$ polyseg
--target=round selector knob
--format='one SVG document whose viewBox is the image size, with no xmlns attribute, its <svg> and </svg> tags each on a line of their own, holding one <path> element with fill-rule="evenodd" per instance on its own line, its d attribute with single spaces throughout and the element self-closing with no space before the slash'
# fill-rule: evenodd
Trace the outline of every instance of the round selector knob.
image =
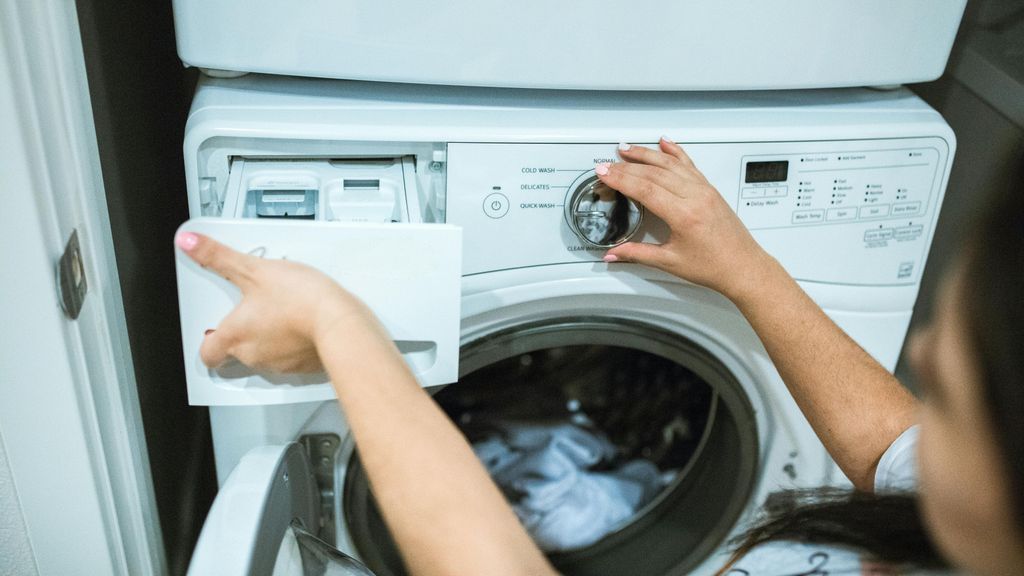
<svg viewBox="0 0 1024 576">
<path fill-rule="evenodd" d="M 571 187 L 565 203 L 565 219 L 571 231 L 575 234 L 588 246 L 602 248 L 610 248 L 628 241 L 638 230 L 643 218 L 644 211 L 643 206 L 603 183 L 593 171 L 581 175 Z"/>
</svg>

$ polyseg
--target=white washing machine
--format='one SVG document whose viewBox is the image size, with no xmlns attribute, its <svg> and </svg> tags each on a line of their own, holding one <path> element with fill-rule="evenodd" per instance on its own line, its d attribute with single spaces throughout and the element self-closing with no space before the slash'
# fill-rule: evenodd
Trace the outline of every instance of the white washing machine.
<svg viewBox="0 0 1024 576">
<path fill-rule="evenodd" d="M 638 265 L 602 263 L 608 233 L 657 242 L 667 237 L 664 224 L 618 197 L 631 226 L 595 236 L 579 209 L 596 163 L 615 159 L 617 142 L 654 145 L 662 134 L 680 142 L 758 240 L 847 333 L 887 368 L 893 369 L 905 337 L 954 152 L 954 135 L 939 115 L 905 89 L 880 92 L 866 89 L 714 93 L 536 91 L 385 84 L 248 75 L 238 79 L 202 79 L 190 114 L 184 147 L 191 229 L 206 232 L 241 250 L 301 260 L 324 269 L 366 300 L 381 317 L 420 380 L 451 413 L 458 414 L 460 400 L 487 391 L 501 398 L 530 395 L 529 387 L 583 367 L 601 376 L 616 366 L 630 367 L 625 384 L 589 394 L 561 388 L 570 404 L 601 401 L 591 409 L 638 406 L 664 388 L 643 380 L 646 370 L 686 376 L 690 446 L 666 490 L 632 519 L 592 546 L 551 556 L 566 574 L 709 574 L 722 564 L 722 546 L 773 490 L 842 482 L 841 476 L 791 399 L 755 333 L 731 303 L 712 291 Z M 381 575 L 403 573 L 372 501 L 330 385 L 324 376 L 270 379 L 237 368 L 210 372 L 198 361 L 203 329 L 213 327 L 237 299 L 236 291 L 178 255 L 179 287 L 190 402 L 210 406 L 220 490 L 193 558 L 193 574 L 266 574 L 290 552 L 287 526 L 296 519 Z"/>
</svg>

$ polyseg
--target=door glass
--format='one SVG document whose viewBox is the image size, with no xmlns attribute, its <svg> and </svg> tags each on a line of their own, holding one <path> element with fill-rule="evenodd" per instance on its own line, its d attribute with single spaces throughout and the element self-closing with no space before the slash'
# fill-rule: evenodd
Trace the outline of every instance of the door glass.
<svg viewBox="0 0 1024 576">
<path fill-rule="evenodd" d="M 298 522 L 293 522 L 285 534 L 272 572 L 273 576 L 375 576 L 372 572 L 357 560 L 318 538 L 301 527 Z"/>
<path fill-rule="evenodd" d="M 590 317 L 555 319 L 524 324 L 480 336 L 462 347 L 460 381 L 437 391 L 433 398 L 462 431 L 532 537 L 560 573 L 569 576 L 648 576 L 691 573 L 727 537 L 746 505 L 758 474 L 758 441 L 755 416 L 742 383 L 718 355 L 676 333 L 623 319 Z M 346 524 L 362 559 L 380 576 L 408 575 L 369 489 L 365 471 L 356 455 L 346 470 L 344 499 Z"/>
</svg>

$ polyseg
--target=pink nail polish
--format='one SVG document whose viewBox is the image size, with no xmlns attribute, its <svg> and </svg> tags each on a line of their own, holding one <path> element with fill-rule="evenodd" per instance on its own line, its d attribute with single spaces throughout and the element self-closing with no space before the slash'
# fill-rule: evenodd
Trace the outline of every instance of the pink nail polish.
<svg viewBox="0 0 1024 576">
<path fill-rule="evenodd" d="M 188 252 L 195 248 L 199 240 L 196 234 L 189 232 L 180 232 L 175 238 L 175 244 L 184 251 Z"/>
<path fill-rule="evenodd" d="M 603 262 L 610 263 L 615 262 L 619 260 L 618 257 L 612 254 L 606 254 L 603 258 Z"/>
<path fill-rule="evenodd" d="M 595 168 L 596 174 L 603 176 L 608 174 L 609 170 L 609 163 L 599 163 Z"/>
</svg>

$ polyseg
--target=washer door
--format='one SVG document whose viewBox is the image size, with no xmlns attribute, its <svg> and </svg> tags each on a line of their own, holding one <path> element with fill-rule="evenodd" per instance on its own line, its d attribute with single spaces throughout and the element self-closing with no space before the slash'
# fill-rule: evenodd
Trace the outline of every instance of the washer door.
<svg viewBox="0 0 1024 576">
<path fill-rule="evenodd" d="M 263 446 L 254 449 L 244 456 L 220 490 L 205 522 L 189 568 L 189 575 L 245 576 L 298 576 L 308 574 L 334 574 L 340 576 L 374 576 L 363 565 L 312 535 L 320 526 L 320 503 L 319 492 L 305 451 L 298 442 L 281 446 Z"/>
<path fill-rule="evenodd" d="M 611 526 L 599 541 L 569 549 L 549 549 L 548 557 L 559 572 L 571 576 L 660 576 L 690 573 L 722 544 L 746 507 L 759 476 L 759 439 L 754 410 L 745 392 L 744 375 L 729 369 L 718 356 L 687 338 L 650 324 L 610 317 L 565 317 L 516 325 L 476 337 L 463 346 L 460 381 L 436 392 L 434 398 L 472 442 L 485 436 L 493 421 L 567 422 L 582 414 L 611 440 L 627 461 L 642 457 L 656 465 L 666 480 L 659 494 L 635 512 L 628 522 Z M 345 473 L 343 505 L 344 520 L 361 558 L 380 576 L 403 576 L 407 573 L 370 491 L 368 479 L 355 452 Z"/>
</svg>

